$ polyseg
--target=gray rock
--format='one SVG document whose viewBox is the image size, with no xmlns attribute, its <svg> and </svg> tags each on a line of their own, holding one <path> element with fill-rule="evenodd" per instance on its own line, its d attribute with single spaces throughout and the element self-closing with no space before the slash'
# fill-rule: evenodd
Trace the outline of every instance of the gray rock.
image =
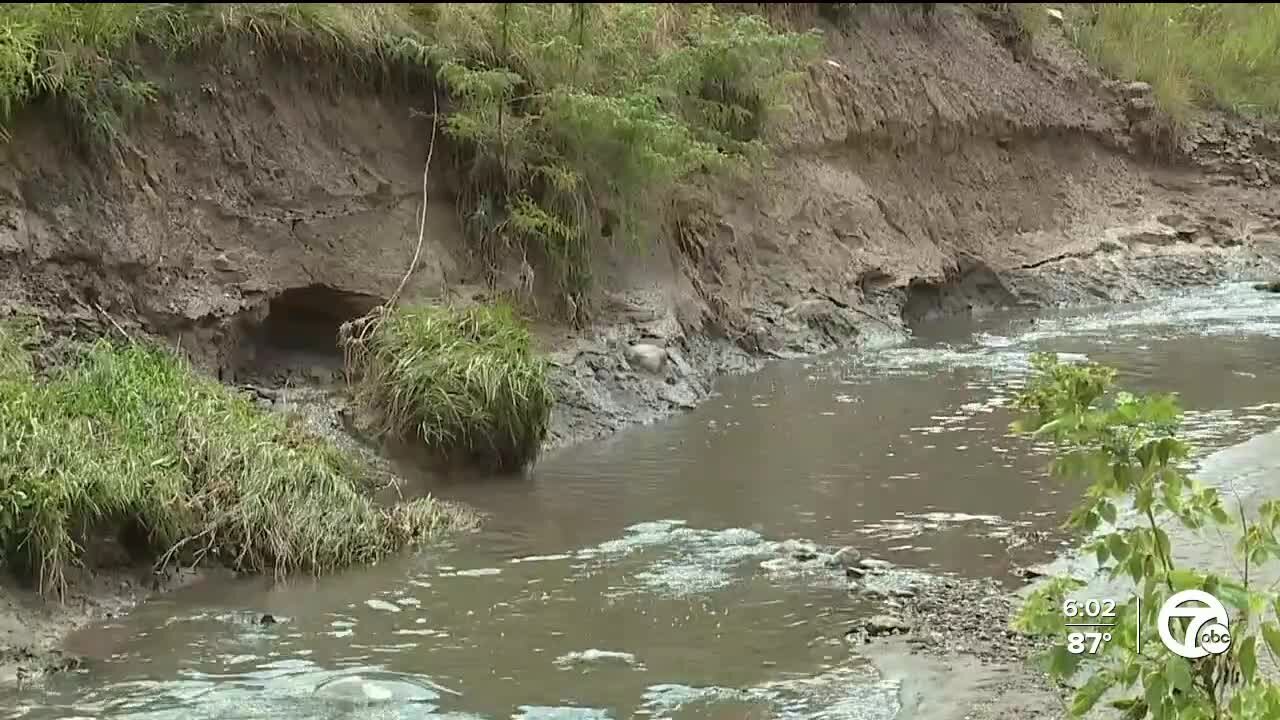
<svg viewBox="0 0 1280 720">
<path fill-rule="evenodd" d="M 665 369 L 668 357 L 666 352 L 663 348 L 649 344 L 636 344 L 628 347 L 625 356 L 628 363 L 636 369 L 655 374 L 661 373 Z"/>
<path fill-rule="evenodd" d="M 1046 8 L 1045 12 L 1048 17 L 1050 23 L 1058 27 L 1062 27 L 1065 23 L 1065 17 L 1061 10 L 1053 8 Z"/>
<path fill-rule="evenodd" d="M 1121 88 L 1121 93 L 1128 98 L 1135 98 L 1150 95 L 1152 91 L 1152 86 L 1148 83 L 1140 81 L 1135 81 L 1124 84 Z"/>
<path fill-rule="evenodd" d="M 863 569 L 873 571 L 889 569 L 893 565 L 888 561 L 880 559 L 867 557 L 862 559 L 858 562 L 858 566 Z"/>
<path fill-rule="evenodd" d="M 867 573 L 864 569 L 857 567 L 845 567 L 845 573 L 846 577 L 854 580 L 863 578 Z"/>
<path fill-rule="evenodd" d="M 870 635 L 877 636 L 908 632 L 911 628 L 906 622 L 895 616 L 884 614 L 874 616 L 862 622 L 860 627 Z"/>
</svg>

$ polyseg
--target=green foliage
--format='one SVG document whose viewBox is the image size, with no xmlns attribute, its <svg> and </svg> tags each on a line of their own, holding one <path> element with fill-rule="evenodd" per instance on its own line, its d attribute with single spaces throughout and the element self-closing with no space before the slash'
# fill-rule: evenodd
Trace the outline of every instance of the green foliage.
<svg viewBox="0 0 1280 720">
<path fill-rule="evenodd" d="M 216 4 L 186 3 L 9 3 L 0 5 L 0 126 L 7 127 L 21 108 L 38 100 L 52 100 L 71 121 L 70 127 L 89 142 L 110 142 L 118 137 L 130 112 L 156 99 L 158 89 L 141 75 L 136 50 L 148 45 L 174 56 L 242 37 L 270 49 L 294 53 L 317 54 L 351 69 L 365 70 L 402 62 L 397 39 L 410 33 L 414 6 L 281 3 L 238 3 Z"/>
<path fill-rule="evenodd" d="M 28 335 L 11 325 L 0 336 L 0 461 L 0 564 L 39 580 L 42 590 L 61 589 L 66 568 L 80 557 L 84 544 L 104 534 L 126 535 L 130 551 L 163 565 L 176 559 L 213 558 L 244 571 L 326 571 L 356 563 L 371 562 L 464 520 L 428 499 L 388 509 L 377 507 L 368 495 L 369 470 L 325 441 L 305 432 L 279 414 L 262 411 L 249 399 L 197 374 L 171 352 L 138 344 L 113 345 L 103 340 L 85 349 L 78 362 L 44 380 L 36 377 L 21 346 Z"/>
<path fill-rule="evenodd" d="M 430 32 L 438 44 L 423 51 L 441 67 L 440 76 L 455 102 L 445 131 L 461 148 L 468 187 L 463 200 L 474 238 L 488 258 L 511 246 L 538 251 L 549 264 L 557 286 L 580 311 L 589 291 L 592 250 L 602 242 L 621 239 L 632 242 L 659 228 L 673 193 L 682 183 L 702 172 L 730 169 L 762 154 L 761 132 L 793 72 L 817 50 L 817 36 L 778 32 L 759 16 L 725 13 L 711 5 L 627 4 L 447 4 L 438 7 Z"/>
<path fill-rule="evenodd" d="M 1236 550 L 1245 562 L 1241 580 L 1177 566 L 1165 522 L 1178 522 L 1190 530 L 1235 525 L 1216 490 L 1187 478 L 1180 466 L 1189 449 L 1177 436 L 1181 413 L 1173 396 L 1137 396 L 1113 389 L 1115 371 L 1092 364 L 1066 365 L 1050 354 L 1033 358 L 1037 374 L 1015 403 L 1026 416 L 1014 424 L 1015 431 L 1053 440 L 1061 451 L 1052 468 L 1056 476 L 1088 480 L 1082 503 L 1070 517 L 1067 526 L 1091 535 L 1087 548 L 1098 560 L 1100 574 L 1133 583 L 1134 597 L 1116 606 L 1112 640 L 1104 644 L 1090 676 L 1077 692 L 1071 707 L 1073 716 L 1085 715 L 1109 690 L 1131 696 L 1114 702 L 1125 718 L 1189 719 L 1280 717 L 1280 686 L 1257 672 L 1258 652 L 1280 653 L 1280 593 L 1250 584 L 1250 568 L 1280 555 L 1280 502 L 1266 501 L 1251 525 L 1241 515 Z M 1154 631 L 1161 605 L 1174 592 L 1196 588 L 1220 597 L 1231 613 L 1232 646 L 1227 653 L 1190 661 L 1170 653 Z M 1064 597 L 1078 585 L 1068 579 L 1055 579 L 1031 594 L 1013 625 L 1025 632 L 1065 637 Z M 1067 678 L 1081 669 L 1081 658 L 1058 644 L 1047 657 L 1050 671 Z M 1125 505 L 1137 522 L 1122 522 L 1118 515 Z M 1144 627 L 1142 647 L 1136 647 L 1137 623 Z"/>
<path fill-rule="evenodd" d="M 529 333 L 509 308 L 493 306 L 463 308 L 422 306 L 396 309 L 344 326 L 342 337 L 361 402 L 383 420 L 380 431 L 402 437 L 417 437 L 433 450 L 447 455 L 463 451 L 503 469 L 521 467 L 535 458 L 546 435 L 553 398 L 548 382 L 546 363 L 534 353 Z"/>
<path fill-rule="evenodd" d="M 1143 80 L 1152 85 L 1158 105 L 1176 121 L 1186 121 L 1197 103 L 1206 103 L 1239 113 L 1270 118 L 1280 116 L 1280 6 L 1268 3 L 1247 4 L 1207 3 L 1100 3 L 1090 5 L 1087 15 L 1072 22 L 1073 35 L 1082 49 L 1106 70 L 1119 78 Z"/>
</svg>

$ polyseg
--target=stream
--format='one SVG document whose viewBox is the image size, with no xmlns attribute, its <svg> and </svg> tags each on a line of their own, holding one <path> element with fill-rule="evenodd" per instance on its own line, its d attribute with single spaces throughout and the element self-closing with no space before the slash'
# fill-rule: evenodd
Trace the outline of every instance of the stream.
<svg viewBox="0 0 1280 720">
<path fill-rule="evenodd" d="M 83 670 L 51 677 L 43 687 L 0 697 L 0 718 L 110 718 L 196 720 L 216 718 L 803 718 L 887 720 L 897 715 L 899 690 L 841 637 L 853 618 L 878 612 L 874 602 L 850 596 L 842 569 L 794 561 L 797 552 L 848 545 L 909 571 L 1004 579 L 1015 589 L 1014 567 L 1050 561 L 1068 540 L 1056 530 L 1081 490 L 1044 477 L 1046 457 L 1006 431 L 1011 418 L 1004 406 L 1027 373 L 1029 353 L 1044 349 L 1114 365 L 1129 390 L 1178 392 L 1187 411 L 1187 432 L 1200 458 L 1280 426 L 1280 297 L 1241 284 L 1130 306 L 992 315 L 923 326 L 909 343 L 858 354 L 777 363 L 754 375 L 720 379 L 715 397 L 689 414 L 548 455 L 527 476 L 448 485 L 435 492 L 473 505 L 490 516 L 481 531 L 448 547 L 327 578 L 205 584 L 159 598 L 123 618 L 89 628 L 71 638 L 69 648 L 90 658 Z M 1047 532 L 1048 541 L 1022 543 L 1032 532 Z"/>
</svg>

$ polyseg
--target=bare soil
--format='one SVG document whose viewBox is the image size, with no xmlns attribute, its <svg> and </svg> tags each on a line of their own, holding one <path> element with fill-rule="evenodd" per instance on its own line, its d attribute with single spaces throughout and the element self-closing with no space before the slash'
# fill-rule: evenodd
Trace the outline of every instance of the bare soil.
<svg viewBox="0 0 1280 720">
<path fill-rule="evenodd" d="M 871 5 L 850 28 L 829 31 L 827 53 L 810 68 L 772 139 L 778 156 L 761 172 L 709 186 L 684 198 L 687 220 L 639 254 L 618 250 L 601 259 L 592 326 L 575 330 L 545 319 L 539 333 L 555 364 L 556 407 L 548 449 L 596 438 L 635 422 L 653 422 L 705 400 L 718 374 L 750 371 L 775 358 L 870 346 L 907 336 L 913 323 L 940 313 L 979 312 L 1000 307 L 1136 300 L 1164 290 L 1276 275 L 1280 253 L 1280 136 L 1273 129 L 1213 116 L 1187 132 L 1173 155 L 1164 154 L 1141 87 L 1103 80 L 1051 31 L 1028 48 L 1015 47 L 964 4 L 943 4 L 929 21 Z M 0 310 L 35 314 L 61 335 L 126 332 L 166 337 L 226 382 L 265 387 L 264 404 L 284 385 L 329 386 L 341 364 L 334 338 L 337 325 L 381 301 L 397 286 L 413 251 L 429 127 L 429 93 L 334 89 L 329 70 L 245 51 L 231 60 L 153 69 L 165 101 L 137 119 L 122 147 L 85 156 L 42 109 L 23 116 L 0 155 Z M 45 603 L 0 582 L 0 677 L 29 677 L 65 663 L 56 646 L 67 630 L 169 587 L 116 570 L 80 578 L 62 604 Z M 432 175 L 425 247 L 404 297 L 469 301 L 484 294 L 480 267 L 464 240 L 447 170 Z M 635 370 L 626 362 L 626 347 L 641 341 L 666 347 L 672 359 L 658 375 Z M 502 291 L 517 285 L 514 259 Z M 1030 697 L 1014 684 L 1010 702 Z"/>
</svg>

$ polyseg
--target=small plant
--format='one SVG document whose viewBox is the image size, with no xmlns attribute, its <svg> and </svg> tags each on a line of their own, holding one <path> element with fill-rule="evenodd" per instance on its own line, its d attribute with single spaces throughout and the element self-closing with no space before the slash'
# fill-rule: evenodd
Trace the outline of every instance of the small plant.
<svg viewBox="0 0 1280 720">
<path fill-rule="evenodd" d="M 342 336 L 358 397 L 364 406 L 381 419 L 380 431 L 397 437 L 421 439 L 430 449 L 446 455 L 462 452 L 503 469 L 519 468 L 535 458 L 545 437 L 554 400 L 549 386 L 545 362 L 533 352 L 531 336 L 508 307 L 480 306 L 465 308 L 420 306 L 395 308 L 344 326 Z"/>
<path fill-rule="evenodd" d="M 1181 414 L 1174 396 L 1141 396 L 1113 391 L 1115 371 L 1094 364 L 1066 365 L 1050 354 L 1033 358 L 1037 374 L 1018 398 L 1016 406 L 1027 414 L 1013 426 L 1016 431 L 1055 442 L 1060 451 L 1052 472 L 1063 479 L 1088 481 L 1083 503 L 1071 514 L 1067 526 L 1093 535 L 1086 549 L 1097 557 L 1100 573 L 1132 582 L 1133 596 L 1115 607 L 1116 623 L 1096 662 L 1086 665 L 1063 644 L 1055 646 L 1047 658 L 1050 672 L 1066 679 L 1087 668 L 1088 678 L 1076 693 L 1070 708 L 1072 716 L 1085 716 L 1108 692 L 1119 697 L 1110 704 L 1126 719 L 1280 718 L 1280 686 L 1258 671 L 1260 653 L 1280 654 L 1280 594 L 1255 582 L 1257 565 L 1280 555 L 1280 503 L 1265 501 L 1252 522 L 1241 511 L 1238 520 L 1227 512 L 1217 490 L 1189 479 L 1180 467 L 1190 448 L 1177 437 Z M 1155 630 L 1160 607 L 1175 592 L 1197 588 L 1218 596 L 1230 610 L 1232 643 L 1228 652 L 1190 661 L 1164 647 Z M 1233 578 L 1205 570 L 1179 566 L 1166 524 L 1172 521 L 1193 532 L 1208 527 L 1233 527 L 1240 537 L 1234 548 L 1243 564 L 1243 577 Z M 1024 632 L 1066 637 L 1063 602 L 1080 583 L 1059 577 L 1032 593 L 1013 625 Z M 1141 647 L 1136 644 L 1136 623 L 1144 629 Z"/>
</svg>

